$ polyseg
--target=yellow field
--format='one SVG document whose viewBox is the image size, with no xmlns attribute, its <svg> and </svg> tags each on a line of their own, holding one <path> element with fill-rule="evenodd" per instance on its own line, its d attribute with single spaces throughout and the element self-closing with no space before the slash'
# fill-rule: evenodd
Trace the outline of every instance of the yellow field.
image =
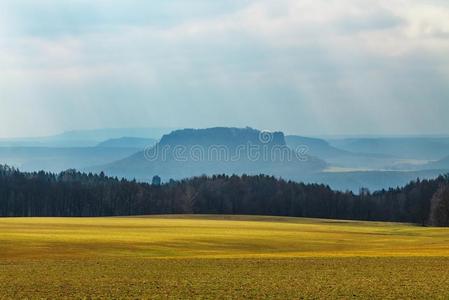
<svg viewBox="0 0 449 300">
<path fill-rule="evenodd" d="M 449 299 L 449 229 L 427 228 L 400 224 L 262 217 L 177 216 L 169 217 L 159 216 L 135 218 L 22 218 L 0 219 L 0 298 L 234 298 L 275 298 L 280 299 L 363 298 L 367 299 L 404 298 L 426 299 L 431 298 Z"/>
</svg>

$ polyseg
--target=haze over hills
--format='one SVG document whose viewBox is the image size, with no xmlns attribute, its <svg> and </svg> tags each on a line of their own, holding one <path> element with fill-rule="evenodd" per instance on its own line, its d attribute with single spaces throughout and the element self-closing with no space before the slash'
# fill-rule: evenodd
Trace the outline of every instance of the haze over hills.
<svg viewBox="0 0 449 300">
<path fill-rule="evenodd" d="M 59 172 L 68 169 L 83 169 L 88 167 L 110 163 L 127 157 L 149 146 L 153 146 L 163 133 L 171 131 L 170 129 L 158 128 L 118 128 L 116 129 L 102 129 L 69 131 L 57 135 L 37 138 L 27 138 L 5 139 L 0 139 L 0 163 L 5 164 L 19 168 L 24 171 L 37 171 L 41 170 L 53 172 Z"/>
<path fill-rule="evenodd" d="M 158 140 L 149 138 L 127 137 L 120 137 L 122 138 L 110 139 L 109 139 L 105 141 L 98 144 L 97 147 L 102 148 L 134 148 L 140 150 L 150 147 L 154 146 L 157 142 L 157 141 Z"/>
<path fill-rule="evenodd" d="M 326 141 L 322 139 L 316 138 L 306 137 L 294 135 L 286 135 L 285 138 L 287 145 L 293 149 L 304 146 L 307 146 L 309 152 L 316 156 L 327 160 L 332 158 L 344 156 L 348 155 L 352 155 L 352 153 L 348 151 L 342 150 L 332 146 Z"/>
<path fill-rule="evenodd" d="M 107 129 L 77 130 L 69 131 L 55 135 L 42 137 L 24 138 L 0 139 L 0 147 L 93 147 L 109 139 L 117 139 L 125 137 L 134 138 L 142 138 L 158 140 L 164 134 L 171 132 L 174 129 L 168 128 L 113 128 Z M 130 145 L 131 149 L 134 146 Z"/>
<path fill-rule="evenodd" d="M 381 148 L 382 144 L 378 143 L 379 147 L 374 149 L 373 153 L 360 153 L 339 149 L 326 140 L 317 138 L 288 135 L 286 138 L 287 145 L 293 149 L 300 147 L 306 146 L 310 155 L 318 157 L 326 161 L 331 167 L 323 172 L 315 173 L 302 180 L 311 183 L 324 183 L 338 190 L 347 190 L 358 191 L 361 187 L 365 187 L 371 190 L 378 190 L 398 187 L 403 186 L 409 182 L 418 178 L 434 178 L 448 171 L 449 169 L 449 157 L 436 163 L 432 163 L 427 164 L 418 160 L 413 160 L 395 156 L 388 154 L 388 149 Z M 415 143 L 422 144 L 421 148 L 426 148 L 427 138 L 416 138 Z M 396 142 L 389 142 L 398 144 L 396 149 L 398 152 L 403 139 L 401 138 Z M 369 150 L 368 145 L 367 147 L 353 150 Z M 367 138 L 361 138 L 361 145 Z M 358 139 L 353 139 L 350 141 L 357 143 Z M 409 154 L 413 152 L 409 150 Z"/>
<path fill-rule="evenodd" d="M 388 169 L 400 162 L 398 158 L 383 154 L 359 153 L 343 150 L 333 146 L 327 141 L 323 139 L 290 135 L 286 137 L 287 145 L 293 149 L 306 146 L 310 155 L 318 157 L 326 161 L 332 166 L 336 168 L 352 169 L 361 171 L 362 170 L 383 170 Z"/>
<path fill-rule="evenodd" d="M 449 169 L 449 155 L 445 157 L 444 158 L 437 161 L 431 162 L 423 166 L 424 168 L 429 169 Z"/>
<path fill-rule="evenodd" d="M 359 153 L 367 153 L 388 155 L 400 158 L 409 159 L 432 160 L 438 160 L 449 155 L 449 137 L 396 137 L 398 138 L 389 137 L 387 138 L 358 138 L 338 139 L 330 140 L 331 145 L 344 150 Z"/>
<path fill-rule="evenodd" d="M 147 180 L 157 174 L 165 180 L 172 179 L 180 179 L 204 174 L 208 175 L 219 174 L 266 174 L 299 180 L 309 174 L 321 171 L 327 167 L 327 163 L 320 159 L 311 156 L 306 153 L 295 152 L 286 145 L 284 136 L 282 132 L 266 133 L 250 128 L 212 128 L 208 129 L 188 129 L 175 131 L 163 137 L 159 143 L 152 149 L 146 152 L 140 152 L 126 159 L 94 169 L 96 171 L 105 171 L 108 175 Z"/>
<path fill-rule="evenodd" d="M 212 128 L 208 129 L 188 129 L 175 131 L 163 137 L 159 143 L 150 151 L 137 153 L 128 158 L 92 169 L 96 172 L 105 171 L 108 175 L 148 181 L 155 175 L 161 176 L 163 180 L 187 178 L 192 176 L 220 174 L 267 174 L 297 181 L 302 181 L 310 183 L 325 183 L 338 190 L 350 190 L 357 191 L 362 187 L 367 187 L 374 190 L 400 186 L 418 178 L 433 178 L 447 171 L 443 170 L 413 169 L 395 170 L 394 168 L 402 159 L 383 154 L 355 153 L 337 148 L 331 145 L 325 140 L 295 136 L 285 136 L 280 132 L 270 133 L 268 144 L 261 141 L 261 131 L 249 128 Z M 233 160 L 229 157 L 236 153 L 240 146 L 243 152 L 248 151 L 249 145 L 259 146 L 259 150 L 265 149 L 269 152 L 282 149 L 291 154 L 296 150 L 305 151 L 307 159 L 303 160 L 293 159 L 292 161 L 264 160 L 263 153 L 259 153 L 259 159 L 252 160 L 245 156 L 238 156 L 238 160 Z M 212 153 L 207 153 L 209 149 L 213 149 Z M 385 170 L 388 166 L 392 170 Z"/>
<path fill-rule="evenodd" d="M 19 168 L 24 171 L 37 171 L 42 170 L 52 172 L 60 172 L 69 169 L 83 169 L 95 165 L 104 164 L 125 158 L 141 150 L 134 148 L 108 148 L 86 147 L 67 147 L 61 148 L 39 147 L 0 147 L 0 164 L 5 164 Z"/>
<path fill-rule="evenodd" d="M 0 163 L 11 165 L 26 171 L 44 171 L 58 172 L 69 169 L 98 172 L 103 171 L 110 175 L 149 182 L 154 175 L 159 175 L 166 181 L 170 179 L 179 179 L 206 174 L 266 174 L 309 183 L 325 183 L 336 189 L 357 191 L 362 187 L 367 187 L 373 190 L 399 186 L 417 178 L 433 178 L 448 171 L 449 167 L 448 159 L 449 151 L 446 147 L 447 138 L 424 137 L 418 138 L 347 138 L 326 140 L 317 138 L 290 135 L 286 136 L 281 132 L 265 133 L 255 129 L 218 127 L 206 129 L 191 129 L 177 130 L 144 128 L 138 129 L 112 129 L 73 131 L 50 137 L 42 138 L 0 141 Z M 51 145 L 49 146 L 36 146 L 6 147 L 7 143 L 30 145 Z M 445 159 L 426 159 L 437 157 L 444 153 Z M 161 138 L 163 131 L 169 132 Z M 278 157 L 270 158 L 273 153 Z"/>
</svg>

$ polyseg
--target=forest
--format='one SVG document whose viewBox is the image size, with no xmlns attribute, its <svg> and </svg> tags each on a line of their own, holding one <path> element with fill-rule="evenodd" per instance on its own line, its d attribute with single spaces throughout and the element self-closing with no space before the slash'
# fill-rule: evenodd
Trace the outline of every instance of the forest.
<svg viewBox="0 0 449 300">
<path fill-rule="evenodd" d="M 431 180 L 416 180 L 403 187 L 373 192 L 362 188 L 359 193 L 335 191 L 325 185 L 298 183 L 264 175 L 252 176 L 222 175 L 193 177 L 189 179 L 164 183 L 156 176 L 151 184 L 109 177 L 104 174 L 81 173 L 75 170 L 69 170 L 56 174 L 44 172 L 22 172 L 9 166 L 0 166 L 0 217 L 77 217 L 122 216 L 165 214 L 214 214 L 283 216 L 336 219 L 402 222 L 413 223 L 424 226 L 449 226 L 449 175 L 443 175 Z"/>
</svg>

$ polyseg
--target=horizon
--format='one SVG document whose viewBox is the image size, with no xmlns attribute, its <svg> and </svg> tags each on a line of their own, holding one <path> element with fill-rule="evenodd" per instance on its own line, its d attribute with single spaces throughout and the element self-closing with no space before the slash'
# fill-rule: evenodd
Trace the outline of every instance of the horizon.
<svg viewBox="0 0 449 300">
<path fill-rule="evenodd" d="M 297 136 L 322 139 L 326 140 L 339 139 L 368 139 L 397 138 L 401 139 L 412 138 L 449 138 L 449 134 L 421 133 L 413 133 L 407 134 L 403 133 L 381 134 L 372 133 L 370 134 L 341 134 L 311 133 L 295 133 L 289 132 L 279 129 L 263 129 L 250 126 L 245 126 L 241 127 L 235 126 L 222 126 L 200 127 L 184 127 L 174 128 L 154 127 L 148 126 L 150 127 L 115 127 L 75 129 L 71 129 L 63 131 L 54 131 L 43 135 L 17 136 L 0 136 L 0 141 L 17 141 L 31 139 L 50 138 L 72 133 L 81 133 L 118 130 L 148 130 L 152 129 L 161 130 L 168 130 L 163 134 L 168 134 L 174 131 L 190 129 L 202 129 L 225 128 L 240 128 L 238 129 L 250 128 L 262 131 L 277 132 L 281 132 L 286 136 Z M 143 136 L 123 135 L 122 138 L 130 137 L 139 138 L 146 138 Z"/>
</svg>

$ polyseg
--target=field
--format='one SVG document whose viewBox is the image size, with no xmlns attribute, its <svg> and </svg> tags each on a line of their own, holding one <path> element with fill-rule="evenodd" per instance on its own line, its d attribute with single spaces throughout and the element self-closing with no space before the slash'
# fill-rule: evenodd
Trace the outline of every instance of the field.
<svg viewBox="0 0 449 300">
<path fill-rule="evenodd" d="M 35 298 L 151 298 L 159 299 L 206 298 L 228 298 L 320 299 L 324 298 L 353 299 L 409 299 L 449 298 L 449 229 L 426 228 L 402 224 L 263 217 L 199 216 L 158 216 L 129 218 L 20 218 L 0 219 L 0 299 Z"/>
</svg>

